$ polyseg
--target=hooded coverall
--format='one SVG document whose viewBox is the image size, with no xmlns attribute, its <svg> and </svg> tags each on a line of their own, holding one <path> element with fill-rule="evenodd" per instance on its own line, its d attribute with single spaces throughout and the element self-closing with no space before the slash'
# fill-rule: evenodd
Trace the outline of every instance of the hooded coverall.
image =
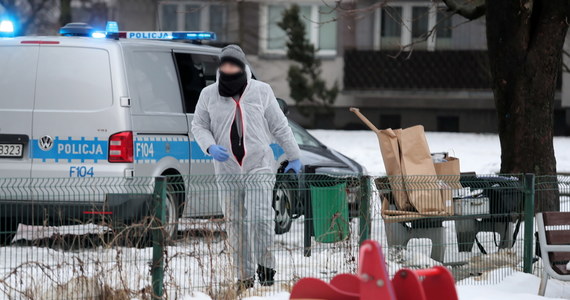
<svg viewBox="0 0 570 300">
<path fill-rule="evenodd" d="M 288 161 L 299 159 L 300 151 L 286 118 L 280 108 L 272 90 L 268 84 L 252 79 L 251 72 L 246 63 L 247 85 L 240 99 L 220 96 L 217 82 L 203 89 L 199 98 L 192 123 L 192 132 L 201 149 L 206 153 L 211 145 L 221 145 L 230 151 L 230 158 L 224 162 L 214 161 L 221 206 L 228 225 L 229 242 L 233 256 L 234 273 L 239 279 L 254 278 L 257 264 L 267 268 L 275 269 L 275 258 L 270 249 L 274 241 L 274 212 L 272 208 L 273 189 L 275 182 L 276 163 L 270 144 L 276 140 L 284 150 Z M 243 142 L 245 153 L 241 165 L 231 151 L 230 132 L 238 112 L 241 112 Z M 227 176 L 227 174 L 240 174 L 236 176 Z"/>
</svg>

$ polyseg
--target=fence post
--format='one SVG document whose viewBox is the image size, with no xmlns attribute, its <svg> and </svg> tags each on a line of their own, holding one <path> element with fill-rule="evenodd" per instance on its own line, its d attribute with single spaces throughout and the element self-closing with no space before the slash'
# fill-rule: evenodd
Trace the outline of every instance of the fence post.
<svg viewBox="0 0 570 300">
<path fill-rule="evenodd" d="M 524 182 L 525 184 L 524 191 L 525 189 L 524 210 L 524 241 L 523 264 L 523 269 L 525 273 L 532 273 L 532 265 L 533 255 L 534 239 L 533 241 L 534 233 L 534 217 L 535 195 L 535 174 L 525 174 L 525 178 Z"/>
<path fill-rule="evenodd" d="M 165 212 L 166 190 L 166 177 L 162 176 L 155 177 L 155 185 L 152 202 L 153 208 L 152 241 L 153 249 L 153 253 L 151 270 L 153 294 L 153 299 L 162 299 L 163 295 L 164 273 L 164 261 L 163 250 L 164 242 L 163 229 L 162 227 L 165 222 Z"/>
<path fill-rule="evenodd" d="M 361 177 L 360 188 L 360 194 L 359 217 L 359 229 L 360 245 L 366 240 L 370 238 L 371 226 L 370 200 L 371 196 L 371 190 L 370 183 L 371 177 L 366 175 Z"/>
</svg>

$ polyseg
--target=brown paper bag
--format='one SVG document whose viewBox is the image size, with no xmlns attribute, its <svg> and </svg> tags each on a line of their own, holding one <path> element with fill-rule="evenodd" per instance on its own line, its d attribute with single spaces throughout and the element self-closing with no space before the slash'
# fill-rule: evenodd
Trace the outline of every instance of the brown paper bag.
<svg viewBox="0 0 570 300">
<path fill-rule="evenodd" d="M 441 185 L 437 176 L 425 134 L 423 126 L 419 125 L 408 128 L 402 130 L 399 142 L 402 173 L 406 175 L 404 184 L 407 191 L 409 201 L 419 213 L 440 212 L 445 212 L 445 207 L 441 192 Z"/>
<path fill-rule="evenodd" d="M 381 215 L 385 223 L 407 222 L 415 220 L 422 219 L 428 217 L 445 216 L 451 214 L 448 212 L 433 212 L 422 214 L 412 211 L 408 211 L 394 210 L 390 209 L 389 202 L 386 198 L 383 197 L 382 200 Z"/>
<path fill-rule="evenodd" d="M 389 206 L 389 202 L 387 198 L 382 197 L 382 202 L 381 213 L 383 220 L 387 223 L 408 222 L 414 220 L 423 218 L 423 216 L 416 212 L 408 211 L 394 210 L 390 210 Z"/>
<path fill-rule="evenodd" d="M 434 163 L 434 166 L 439 179 L 446 183 L 450 188 L 455 189 L 459 189 L 463 187 L 460 183 L 460 163 L 458 158 L 448 156 L 444 158 L 447 160 L 446 162 Z"/>
<path fill-rule="evenodd" d="M 397 210 L 384 209 L 384 202 L 382 215 L 386 218 L 398 219 L 394 222 L 402 222 L 402 219 L 410 218 L 414 219 L 430 215 L 448 215 L 453 214 L 453 208 L 450 189 L 438 179 L 426 139 L 423 126 L 419 125 L 405 129 L 395 129 L 379 130 L 356 108 L 349 109 L 356 114 L 378 137 L 383 158 Z"/>
<path fill-rule="evenodd" d="M 402 171 L 400 163 L 400 153 L 398 139 L 398 135 L 401 129 L 395 130 L 380 130 L 355 108 L 349 109 L 353 112 L 377 135 L 379 142 L 383 160 L 387 173 L 397 208 L 404 211 L 411 211 L 415 210 L 414 208 L 408 200 L 407 193 L 403 182 Z"/>
<path fill-rule="evenodd" d="M 389 129 L 385 130 L 377 130 L 376 133 L 378 137 L 383 160 L 389 180 L 396 206 L 399 210 L 406 211 L 411 211 L 415 210 L 411 203 L 409 202 L 404 183 L 404 179 L 401 165 L 400 152 L 398 138 L 402 130 L 396 130 Z"/>
</svg>

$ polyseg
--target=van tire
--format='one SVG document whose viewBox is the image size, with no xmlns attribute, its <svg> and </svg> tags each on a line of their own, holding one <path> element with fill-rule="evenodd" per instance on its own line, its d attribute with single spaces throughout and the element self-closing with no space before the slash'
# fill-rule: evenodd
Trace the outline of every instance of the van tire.
<svg viewBox="0 0 570 300">
<path fill-rule="evenodd" d="M 184 177 L 182 176 L 175 170 L 169 169 L 162 174 L 167 177 L 167 199 L 166 208 L 167 210 L 166 223 L 172 225 L 172 227 L 168 229 L 169 235 L 168 235 L 171 240 L 176 240 L 178 237 L 178 226 L 179 220 L 182 216 L 184 211 L 186 198 L 186 193 Z M 168 209 L 175 208 L 169 212 L 174 213 L 173 217 L 169 217 Z"/>
<path fill-rule="evenodd" d="M 12 240 L 15 235 L 17 229 L 18 221 L 11 218 L 0 218 L 0 246 L 7 246 L 11 244 Z"/>
<path fill-rule="evenodd" d="M 168 245 L 178 238 L 178 220 L 181 215 L 182 209 L 180 208 L 181 198 L 185 197 L 183 179 L 179 176 L 167 176 L 165 212 L 166 216 L 166 223 L 162 228 L 164 244 Z M 115 226 L 118 230 L 115 235 L 115 242 L 122 246 L 129 247 L 143 248 L 153 246 L 153 238 L 152 233 L 154 214 L 153 207 L 154 203 L 149 203 L 150 205 L 147 215 L 140 220 L 126 225 L 116 224 Z"/>
<path fill-rule="evenodd" d="M 275 234 L 281 235 L 290 231 L 292 224 L 293 219 L 292 215 L 293 191 L 287 183 L 282 182 L 278 182 L 275 187 L 273 194 L 273 206 L 275 213 L 274 228 Z"/>
<path fill-rule="evenodd" d="M 177 186 L 176 188 L 177 183 L 173 183 L 167 182 L 166 200 L 165 207 L 165 223 L 164 228 L 165 240 L 176 240 L 178 235 L 178 224 L 181 214 L 179 205 L 180 201 L 179 202 L 180 195 Z"/>
</svg>

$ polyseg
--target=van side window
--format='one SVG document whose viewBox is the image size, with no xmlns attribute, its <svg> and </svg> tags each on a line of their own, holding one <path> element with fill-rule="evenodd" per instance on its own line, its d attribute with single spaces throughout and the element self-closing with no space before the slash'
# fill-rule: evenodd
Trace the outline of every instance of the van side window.
<svg viewBox="0 0 570 300">
<path fill-rule="evenodd" d="M 186 113 L 194 113 L 199 96 L 203 88 L 215 82 L 216 80 L 216 74 L 219 62 L 218 56 L 212 55 L 191 54 L 185 53 L 175 53 L 175 57 L 180 78 L 180 83 L 183 93 Z"/>
<path fill-rule="evenodd" d="M 143 112 L 148 113 L 183 113 L 179 85 L 175 67 L 172 58 L 172 54 L 169 52 L 134 51 L 133 54 L 133 67 L 130 74 L 133 91 L 136 97 L 135 101 L 139 101 Z"/>
<path fill-rule="evenodd" d="M 113 102 L 111 72 L 109 54 L 106 50 L 89 48 L 61 47 L 41 47 L 40 51 L 37 75 L 35 109 L 43 110 L 88 111 L 103 109 L 111 106 Z"/>
</svg>

